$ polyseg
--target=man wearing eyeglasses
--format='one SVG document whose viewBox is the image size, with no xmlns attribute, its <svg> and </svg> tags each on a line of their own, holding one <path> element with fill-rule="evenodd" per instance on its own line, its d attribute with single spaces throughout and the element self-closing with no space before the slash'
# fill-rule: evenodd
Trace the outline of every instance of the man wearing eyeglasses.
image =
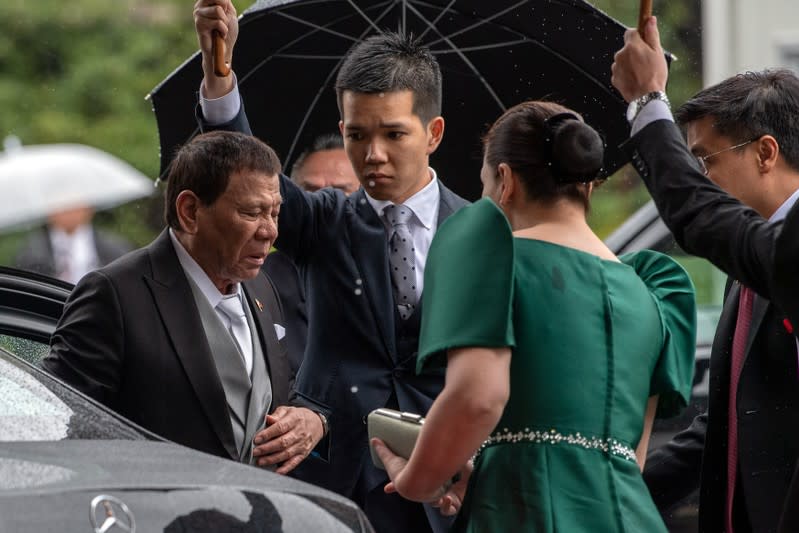
<svg viewBox="0 0 799 533">
<path fill-rule="evenodd" d="M 731 275 L 711 352 L 708 412 L 697 417 L 691 426 L 649 457 L 644 476 L 657 505 L 664 510 L 700 487 L 699 530 L 705 532 L 775 532 L 799 451 L 799 380 L 797 376 L 797 347 L 789 320 L 769 299 L 780 297 L 774 281 L 774 251 L 781 221 L 799 195 L 799 79 L 786 69 L 737 75 L 698 93 L 676 111 L 676 118 L 687 134 L 687 147 L 671 115 L 665 93 L 667 68 L 653 17 L 646 24 L 643 38 L 634 30 L 627 31 L 624 48 L 616 54 L 612 82 L 630 104 L 631 138 L 624 147 L 647 185 L 663 219 L 683 249 L 711 261 Z"/>
</svg>

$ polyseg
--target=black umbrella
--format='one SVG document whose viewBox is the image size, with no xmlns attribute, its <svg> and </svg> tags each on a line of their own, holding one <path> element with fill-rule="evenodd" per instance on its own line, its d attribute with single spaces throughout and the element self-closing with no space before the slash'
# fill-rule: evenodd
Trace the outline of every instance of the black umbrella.
<svg viewBox="0 0 799 533">
<path fill-rule="evenodd" d="M 333 86 L 338 68 L 348 48 L 366 36 L 384 30 L 412 32 L 431 48 L 440 63 L 444 80 L 443 116 L 446 122 L 445 139 L 431 160 L 443 181 L 470 200 L 479 196 L 480 138 L 487 126 L 507 108 L 526 99 L 551 99 L 575 109 L 606 138 L 607 148 L 603 173 L 608 176 L 626 161 L 617 145 L 629 134 L 625 116 L 626 104 L 610 83 L 612 56 L 623 44 L 624 26 L 582 0 L 260 0 L 241 15 L 239 36 L 234 55 L 234 67 L 254 134 L 275 148 L 287 168 L 307 144 L 318 134 L 337 130 L 339 117 Z M 166 170 L 176 148 L 197 133 L 194 115 L 195 95 L 202 77 L 200 53 L 195 54 L 150 93 L 160 133 L 162 173 Z"/>
</svg>

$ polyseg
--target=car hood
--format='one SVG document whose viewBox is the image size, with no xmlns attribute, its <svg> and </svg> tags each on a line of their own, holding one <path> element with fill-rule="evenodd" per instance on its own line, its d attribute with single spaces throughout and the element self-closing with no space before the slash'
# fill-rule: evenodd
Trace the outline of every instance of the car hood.
<svg viewBox="0 0 799 533">
<path fill-rule="evenodd" d="M 368 532 L 372 531 L 364 515 L 353 502 L 329 491 L 280 475 L 199 452 L 171 443 L 144 441 L 102 441 L 66 440 L 54 442 L 22 442 L 0 443 L 0 531 L 30 532 L 67 531 L 74 532 L 99 531 L 105 519 L 117 519 L 105 531 L 112 533 L 130 530 L 129 525 L 134 521 L 136 531 L 201 532 L 251 531 L 256 532 Z M 89 520 L 95 515 L 95 525 Z"/>
</svg>

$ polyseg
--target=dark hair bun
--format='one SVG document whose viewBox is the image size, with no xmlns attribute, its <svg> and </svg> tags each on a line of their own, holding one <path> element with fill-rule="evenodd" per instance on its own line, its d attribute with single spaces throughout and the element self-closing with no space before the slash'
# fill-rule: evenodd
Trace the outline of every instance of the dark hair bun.
<svg viewBox="0 0 799 533">
<path fill-rule="evenodd" d="M 586 183 L 596 179 L 602 167 L 604 155 L 604 142 L 598 133 L 589 125 L 581 121 L 574 114 L 561 114 L 550 118 L 547 122 L 550 129 L 551 149 L 551 161 L 555 179 L 561 183 Z"/>
</svg>

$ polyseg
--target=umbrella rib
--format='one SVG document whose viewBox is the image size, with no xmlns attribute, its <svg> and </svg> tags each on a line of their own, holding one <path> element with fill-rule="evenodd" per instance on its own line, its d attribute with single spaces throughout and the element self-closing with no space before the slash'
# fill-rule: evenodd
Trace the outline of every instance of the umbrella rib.
<svg viewBox="0 0 799 533">
<path fill-rule="evenodd" d="M 287 154 L 286 160 L 290 159 L 296 146 L 300 136 L 311 114 L 318 102 L 324 89 L 330 80 L 337 71 L 344 59 L 342 56 L 327 76 L 324 83 L 321 85 L 298 127 Z M 388 6 L 375 20 L 379 22 L 393 9 L 393 4 L 389 4 Z M 359 41 L 368 34 L 370 28 L 366 28 L 360 35 L 357 40 Z M 377 27 L 373 22 L 371 27 Z"/>
<path fill-rule="evenodd" d="M 318 25 L 281 11 L 275 13 L 292 21 L 294 21 L 303 24 L 316 30 L 324 32 L 353 42 L 357 42 L 356 39 L 349 35 L 329 29 L 325 26 L 320 26 Z M 342 17 L 340 20 L 346 17 Z"/>
<path fill-rule="evenodd" d="M 463 52 L 480 51 L 513 46 L 518 44 L 522 44 L 530 42 L 534 42 L 532 39 L 526 38 L 503 42 L 485 45 L 481 45 L 469 47 L 460 47 L 457 49 Z M 432 50 L 434 55 L 442 55 L 456 53 L 458 52 L 456 50 L 446 49 Z"/>
<path fill-rule="evenodd" d="M 367 16 L 355 3 L 353 0 L 348 0 L 348 2 L 354 10 L 362 16 L 374 29 L 379 35 L 383 31 L 376 25 L 374 21 Z"/>
<path fill-rule="evenodd" d="M 441 19 L 457 0 L 451 0 L 449 4 L 440 11 L 436 18 L 431 21 L 431 26 L 428 26 L 423 32 L 419 38 L 420 42 L 425 37 L 432 27 L 436 27 L 439 20 Z"/>
<path fill-rule="evenodd" d="M 436 27 L 431 27 L 441 38 L 425 45 L 429 47 L 442 42 L 446 42 L 452 50 L 442 50 L 434 51 L 434 54 L 439 55 L 447 53 L 456 53 L 463 59 L 472 70 L 477 71 L 474 67 L 459 51 L 451 42 L 450 38 L 456 36 L 492 21 L 492 20 L 509 12 L 529 2 L 529 0 L 521 0 L 521 1 L 477 23 L 445 36 L 440 33 Z M 608 92 L 607 85 L 589 73 L 578 64 L 562 54 L 544 44 L 540 40 L 532 38 L 510 28 L 505 27 L 506 31 L 520 35 L 519 43 L 528 42 L 545 50 L 567 64 L 597 86 Z M 481 75 L 477 74 L 492 94 L 494 94 L 490 87 Z M 417 11 L 418 16 L 426 23 L 431 24 Z M 558 0 L 550 0 L 562 5 L 570 5 Z M 461 49 L 468 51 L 481 49 L 479 47 Z M 484 45 L 485 49 L 495 47 L 498 45 Z M 426 2 L 415 2 L 420 5 Z M 509 42 L 503 44 L 515 44 Z"/>
<path fill-rule="evenodd" d="M 461 59 L 480 81 L 484 86 L 488 92 L 498 105 L 502 111 L 506 110 L 506 107 L 493 88 L 469 59 L 460 51 L 457 48 L 448 37 L 442 35 L 435 26 L 431 26 L 431 29 L 443 39 Z M 430 21 L 426 20 L 422 14 L 412 5 L 407 6 L 426 24 L 430 25 Z"/>
<path fill-rule="evenodd" d="M 343 58 L 343 55 L 321 55 L 307 54 L 281 53 L 277 53 L 271 56 L 275 58 L 288 59 L 319 59 L 338 60 Z"/>
<path fill-rule="evenodd" d="M 443 41 L 462 34 L 489 23 L 495 19 L 508 13 L 528 3 L 529 0 L 521 0 L 521 1 L 507 8 L 481 20 L 470 26 L 468 26 L 445 36 L 439 33 L 440 38 L 438 40 L 427 43 L 427 46 L 433 46 Z M 507 31 L 523 35 L 516 31 L 509 28 L 505 28 Z"/>
<path fill-rule="evenodd" d="M 289 48 L 319 31 L 327 31 L 334 34 L 337 34 L 326 27 L 321 27 L 299 19 L 297 21 L 310 27 L 314 30 L 304 33 L 281 47 L 273 54 L 265 58 L 256 65 L 245 75 L 240 80 L 240 84 L 246 81 L 252 75 L 256 72 L 275 56 L 280 54 L 285 50 Z M 329 22 L 328 26 L 335 24 L 352 16 L 348 15 Z M 381 14 L 380 18 L 384 17 L 387 12 L 391 10 L 392 4 L 389 0 L 389 7 Z M 359 40 L 345 34 L 342 36 L 348 40 L 355 41 Z M 289 16 L 281 11 L 273 12 L 285 17 Z M 266 16 L 266 12 L 261 16 Z M 250 22 L 256 18 L 251 18 Z"/>
</svg>

